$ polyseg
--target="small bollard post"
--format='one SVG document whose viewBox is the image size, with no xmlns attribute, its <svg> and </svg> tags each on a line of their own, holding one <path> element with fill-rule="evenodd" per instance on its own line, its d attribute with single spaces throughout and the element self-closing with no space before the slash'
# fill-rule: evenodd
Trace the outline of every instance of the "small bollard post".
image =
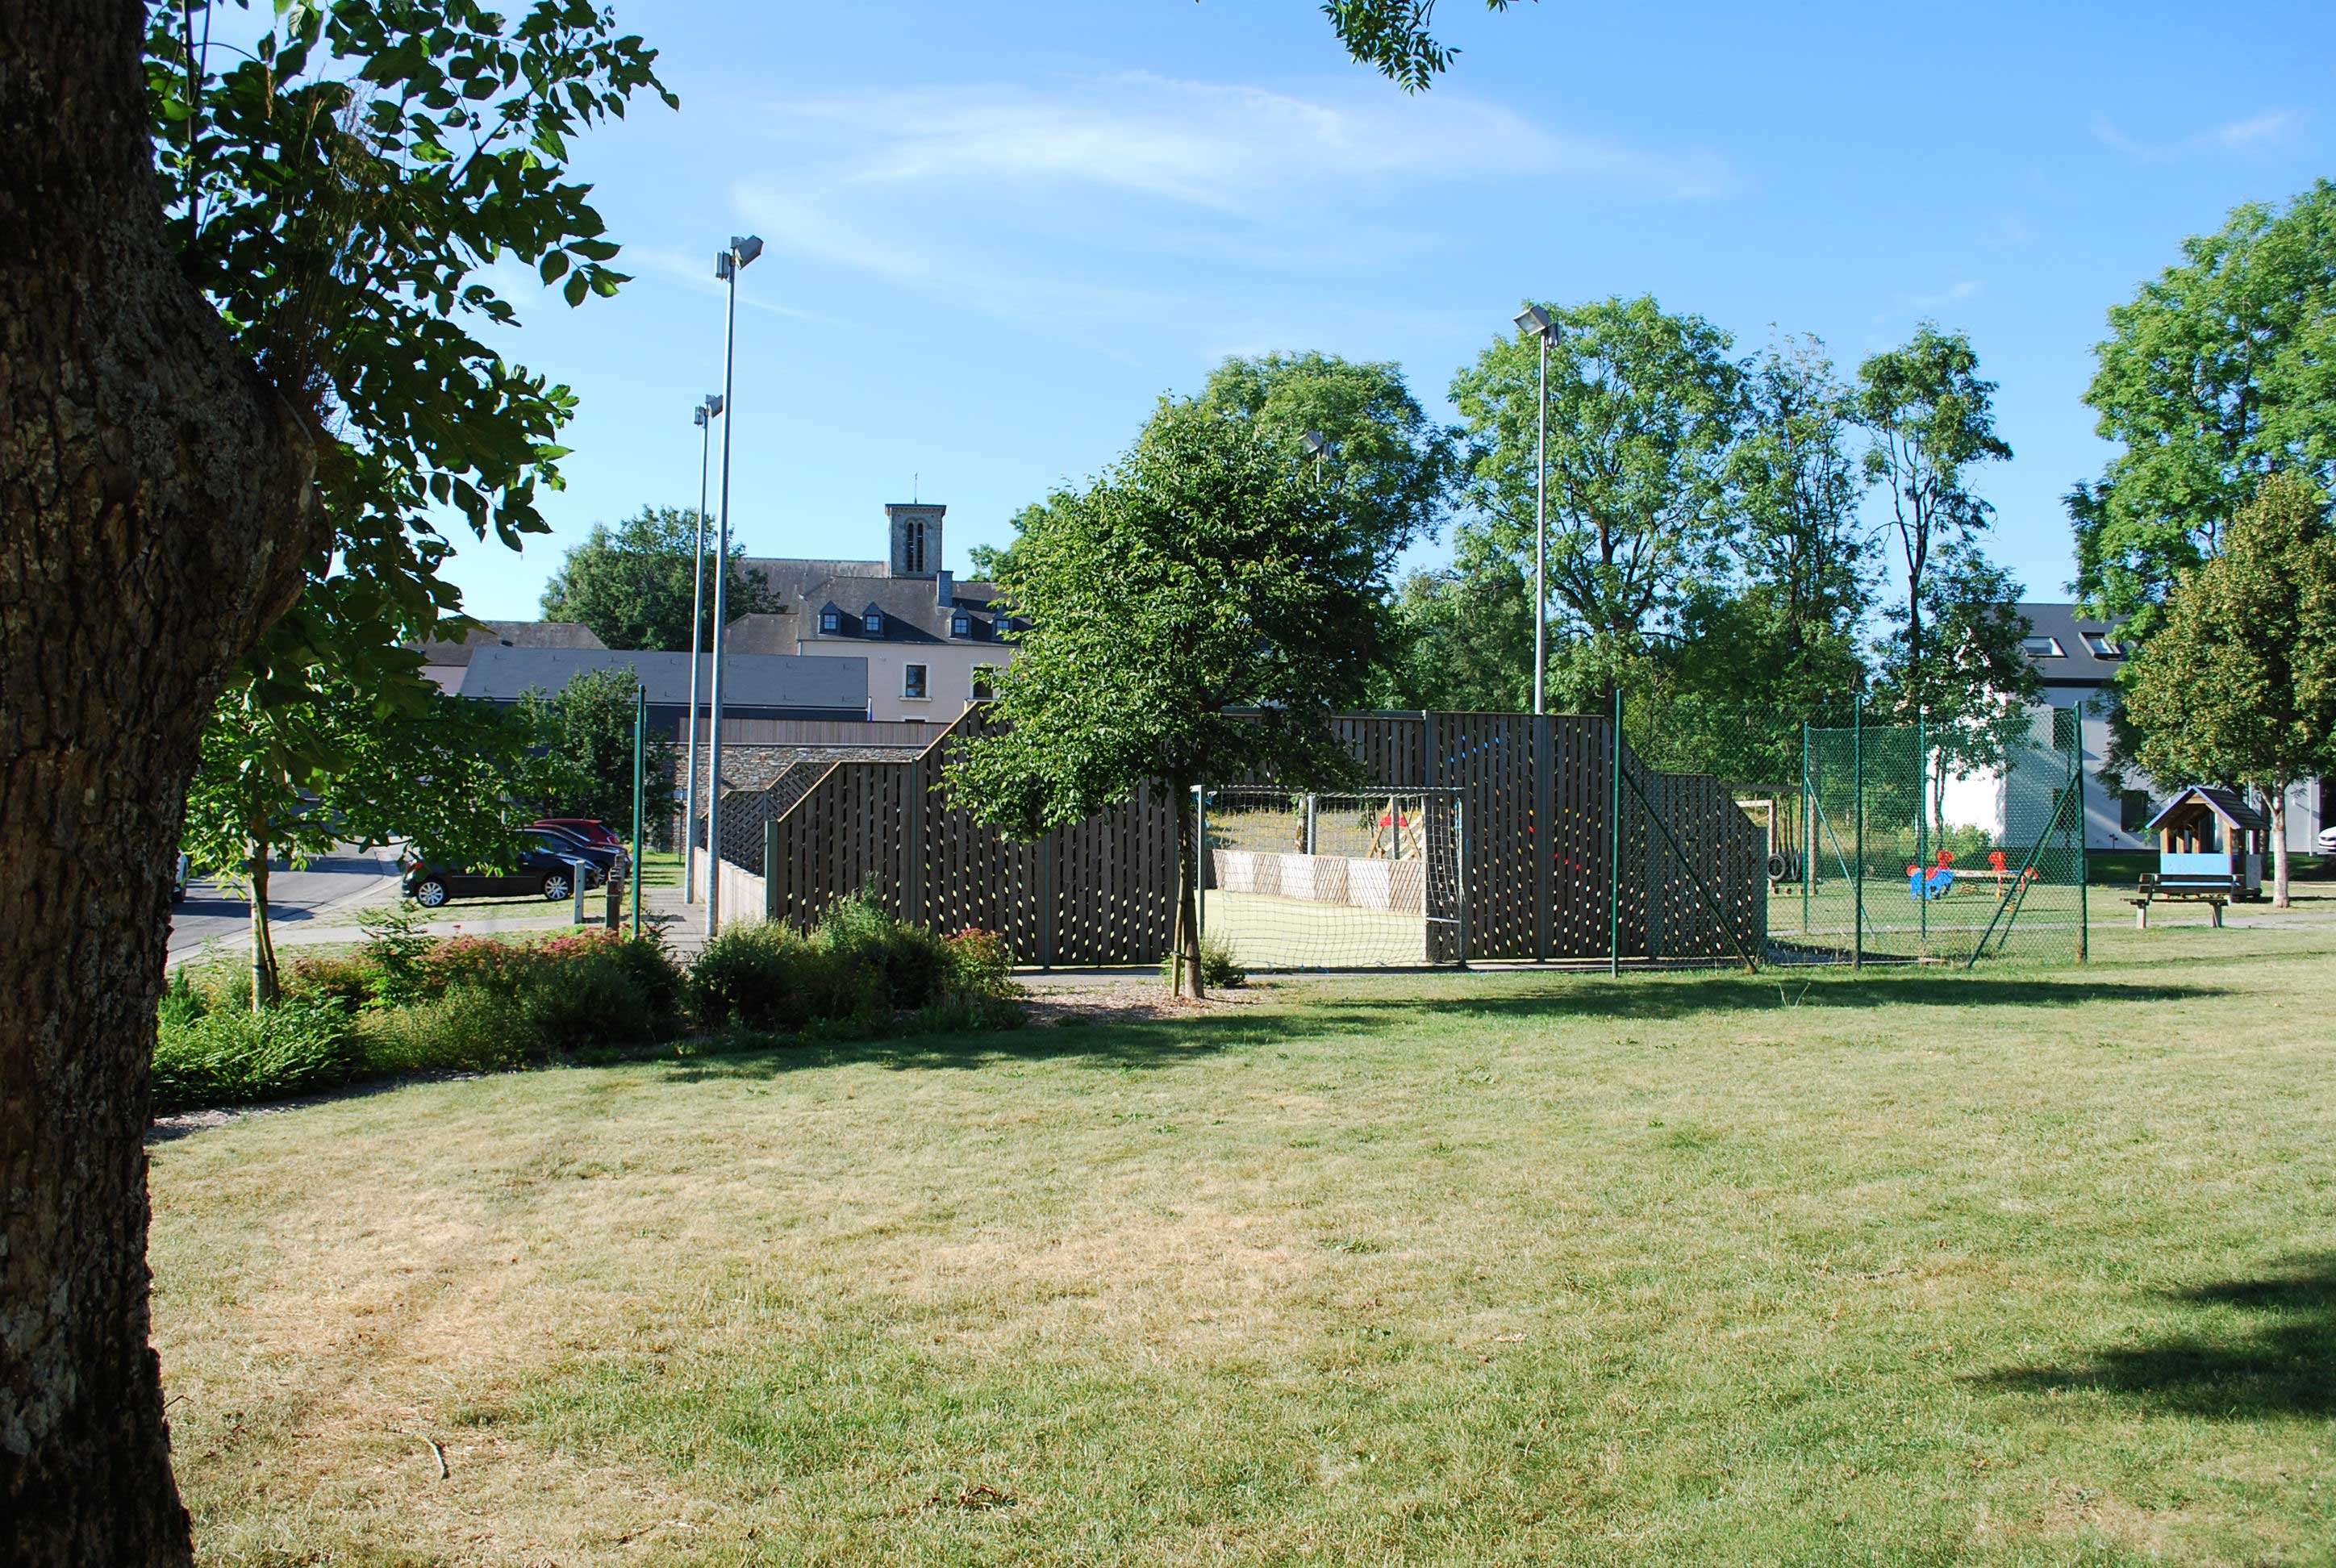
<svg viewBox="0 0 2336 1568">
<path fill-rule="evenodd" d="M 590 862 L 579 859 L 569 858 L 568 862 L 571 868 L 572 923 L 579 928 L 585 923 L 585 891 Z"/>
<path fill-rule="evenodd" d="M 621 878 L 611 875 L 606 885 L 606 920 L 608 929 L 613 931 L 620 929 L 623 917 L 624 883 Z"/>
</svg>

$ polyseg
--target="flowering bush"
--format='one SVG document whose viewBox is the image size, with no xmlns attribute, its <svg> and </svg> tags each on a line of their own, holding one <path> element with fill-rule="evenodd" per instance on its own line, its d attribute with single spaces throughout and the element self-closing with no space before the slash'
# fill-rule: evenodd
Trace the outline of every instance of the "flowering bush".
<svg viewBox="0 0 2336 1568">
<path fill-rule="evenodd" d="M 949 973 L 948 989 L 958 997 L 972 998 L 1009 997 L 1019 993 L 1011 978 L 1012 952 L 1002 934 L 978 928 L 966 928 L 946 940 L 946 947 Z"/>
</svg>

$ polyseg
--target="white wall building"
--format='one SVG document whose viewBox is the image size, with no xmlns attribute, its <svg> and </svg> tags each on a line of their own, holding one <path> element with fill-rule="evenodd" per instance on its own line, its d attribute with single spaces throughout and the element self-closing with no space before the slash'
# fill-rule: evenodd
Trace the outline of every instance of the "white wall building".
<svg viewBox="0 0 2336 1568">
<path fill-rule="evenodd" d="M 2042 702 L 2054 707 L 2078 707 L 2086 776 L 2087 847 L 2096 851 L 2149 851 L 2158 847 L 2146 825 L 2175 791 L 2202 780 L 2155 781 L 2130 768 L 2117 781 L 2103 774 L 2109 756 L 2117 678 L 2127 655 L 2114 624 L 2082 615 L 2076 604 L 2025 601 L 2016 607 L 2031 626 L 2023 648 L 2043 685 Z M 1990 774 L 1949 781 L 1943 807 L 1948 822 L 1986 826 L 2000 823 L 2002 781 Z M 2287 803 L 2287 840 L 2292 852 L 2314 853 L 2317 833 L 2329 823 L 2330 780 L 2309 780 L 2292 786 Z"/>
<path fill-rule="evenodd" d="M 896 502 L 886 507 L 891 551 L 884 560 L 746 558 L 741 570 L 761 573 L 784 603 L 779 614 L 744 618 L 725 634 L 725 647 L 734 650 L 866 659 L 871 719 L 947 724 L 958 719 L 969 703 L 987 695 L 991 677 L 1011 661 L 1015 648 L 1004 638 L 1017 626 L 997 602 L 995 585 L 981 581 L 958 582 L 941 567 L 945 505 Z"/>
</svg>

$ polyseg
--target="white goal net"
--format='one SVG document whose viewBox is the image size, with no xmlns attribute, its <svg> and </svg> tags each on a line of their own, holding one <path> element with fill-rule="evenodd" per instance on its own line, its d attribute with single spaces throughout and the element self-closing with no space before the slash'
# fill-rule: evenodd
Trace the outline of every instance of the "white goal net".
<svg viewBox="0 0 2336 1568">
<path fill-rule="evenodd" d="M 1241 785 L 1200 791 L 1201 927 L 1205 940 L 1222 941 L 1243 967 L 1255 969 L 1345 969 L 1458 964 L 1466 961 L 1465 817 L 1457 790 L 1391 789 L 1333 794 Z"/>
</svg>

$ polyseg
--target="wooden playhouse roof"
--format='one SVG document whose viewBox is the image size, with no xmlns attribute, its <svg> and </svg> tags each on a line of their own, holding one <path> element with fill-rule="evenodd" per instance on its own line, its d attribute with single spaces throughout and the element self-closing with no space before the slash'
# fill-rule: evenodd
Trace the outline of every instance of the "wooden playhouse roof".
<svg viewBox="0 0 2336 1568">
<path fill-rule="evenodd" d="M 2154 831 L 2178 810 L 2195 803 L 2204 803 L 2228 825 L 2244 831 L 2264 832 L 2270 826 L 2264 814 L 2236 792 L 2218 786 L 2193 784 L 2176 793 L 2150 820 L 2144 831 Z"/>
</svg>

